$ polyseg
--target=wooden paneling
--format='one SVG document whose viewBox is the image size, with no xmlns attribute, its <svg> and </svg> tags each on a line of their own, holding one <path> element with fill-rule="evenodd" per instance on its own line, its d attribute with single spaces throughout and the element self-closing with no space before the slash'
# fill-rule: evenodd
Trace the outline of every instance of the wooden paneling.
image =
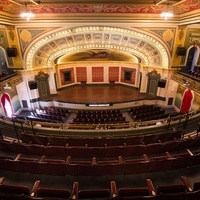
<svg viewBox="0 0 200 200">
<path fill-rule="evenodd" d="M 87 83 L 87 74 L 86 67 L 76 67 L 76 71 L 77 81 L 78 82 L 86 81 Z"/>
<path fill-rule="evenodd" d="M 104 80 L 104 74 L 103 71 L 104 73 L 104 68 L 102 67 L 93 67 L 92 70 L 92 82 L 103 82 Z"/>
<path fill-rule="evenodd" d="M 118 82 L 119 80 L 119 67 L 109 67 L 109 81 L 114 81 Z"/>
</svg>

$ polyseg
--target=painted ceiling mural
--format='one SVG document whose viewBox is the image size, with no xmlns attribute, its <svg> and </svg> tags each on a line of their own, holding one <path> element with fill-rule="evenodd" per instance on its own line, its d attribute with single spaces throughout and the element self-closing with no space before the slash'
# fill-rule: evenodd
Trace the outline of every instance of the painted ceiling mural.
<svg viewBox="0 0 200 200">
<path fill-rule="evenodd" d="M 124 61 L 128 62 L 137 63 L 137 59 L 133 56 L 127 55 L 120 52 L 114 51 L 116 50 L 104 49 L 91 49 L 89 50 L 81 51 L 77 53 L 71 54 L 73 55 L 63 56 L 63 57 L 59 59 L 59 64 L 60 64 L 72 61 Z"/>
</svg>

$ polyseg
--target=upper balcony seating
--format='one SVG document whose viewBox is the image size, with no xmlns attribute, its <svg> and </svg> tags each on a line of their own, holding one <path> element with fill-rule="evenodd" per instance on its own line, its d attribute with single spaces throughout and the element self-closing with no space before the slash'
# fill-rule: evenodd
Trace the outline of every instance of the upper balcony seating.
<svg viewBox="0 0 200 200">
<path fill-rule="evenodd" d="M 27 173 L 39 174 L 40 173 L 40 169 L 38 164 L 39 160 L 40 159 L 34 158 L 32 158 L 22 157 L 22 154 L 18 154 L 14 160 L 11 159 L 10 161 L 10 165 L 14 166 L 13 167 L 11 171 L 13 171 Z"/>
<path fill-rule="evenodd" d="M 94 144 L 96 146 L 91 146 L 91 147 L 87 144 L 82 145 L 78 146 L 71 146 L 67 144 L 64 146 L 57 146 L 48 144 L 44 145 L 32 144 L 32 142 L 27 143 L 23 143 L 19 141 L 14 140 L 12 141 L 0 140 L 0 149 L 3 151 L 13 152 L 40 156 L 45 155 L 51 157 L 60 157 L 65 158 L 68 156 L 75 158 L 89 158 L 93 157 L 102 158 L 111 158 L 116 157 L 119 155 L 125 157 L 141 156 L 144 154 L 150 155 L 164 153 L 167 151 L 171 152 L 198 146 L 200 143 L 200 137 L 190 137 L 190 138 L 168 141 L 164 142 L 160 141 L 153 143 L 147 144 L 139 144 L 127 145 L 125 142 L 123 145 L 119 145 L 109 146 L 105 144 L 101 146 Z M 198 152 L 193 154 L 198 156 Z M 117 140 L 113 143 L 118 142 Z M 93 140 L 89 141 L 89 143 Z"/>
<path fill-rule="evenodd" d="M 65 200 L 63 199 L 68 199 L 74 195 L 72 189 L 72 192 L 68 189 L 53 188 L 41 187 L 41 181 L 39 180 L 37 180 L 34 185 L 32 190 L 32 194 L 34 194 L 31 196 L 41 197 L 43 199 L 61 199 Z M 73 183 L 76 184 L 76 182 Z"/>
<path fill-rule="evenodd" d="M 143 158 L 133 159 L 128 159 L 124 160 L 123 170 L 123 174 L 125 175 L 136 174 L 146 173 L 148 171 L 150 164 L 150 162 L 146 159 L 146 155 L 144 153 Z"/>
<path fill-rule="evenodd" d="M 195 70 L 193 71 L 188 71 L 188 74 L 192 77 L 190 78 L 200 79 L 200 66 L 195 67 Z"/>
<path fill-rule="evenodd" d="M 64 175 L 68 174 L 66 166 L 66 160 L 58 159 L 47 159 L 46 156 L 42 156 L 38 163 L 39 169 L 41 170 L 39 170 L 41 174 L 53 175 L 60 176 L 66 176 Z"/>
<path fill-rule="evenodd" d="M 68 155 L 66 163 L 67 174 L 71 176 L 94 176 L 95 174 L 94 163 L 94 159 L 93 157 L 92 161 L 77 161 L 73 160 L 72 162 L 70 155 L 69 157 Z"/>
<path fill-rule="evenodd" d="M 79 189 L 80 184 L 78 184 L 77 190 L 78 198 L 76 199 L 112 199 L 113 197 L 112 190 L 110 187 L 109 189 L 107 188 L 89 189 Z"/>
<path fill-rule="evenodd" d="M 23 142 L 28 143 L 32 140 L 32 143 L 37 144 L 47 145 L 48 143 L 54 145 L 58 146 L 59 145 L 65 146 L 67 144 L 70 146 L 82 146 L 86 144 L 88 144 L 88 146 L 104 146 L 106 143 L 108 146 L 123 145 L 125 142 L 127 145 L 140 144 L 144 143 L 146 144 L 153 143 L 160 140 L 164 142 L 164 141 L 168 141 L 172 140 L 176 137 L 178 139 L 182 137 L 184 131 L 180 130 L 176 130 L 174 131 L 164 131 L 156 133 L 157 132 L 144 135 L 140 135 L 140 134 L 133 136 L 120 137 L 116 138 L 112 137 L 107 138 L 85 137 L 73 138 L 62 136 L 64 137 L 54 136 L 47 136 L 36 134 L 23 133 L 23 132 L 19 133 L 19 137 Z"/>
<path fill-rule="evenodd" d="M 16 184 L 6 184 L 6 178 L 1 176 L 0 181 L 0 199 L 13 200 L 45 200 L 78 199 L 88 199 L 109 200 L 113 199 L 126 200 L 142 200 L 146 199 L 159 200 L 199 200 L 200 192 L 200 182 L 194 182 L 192 185 L 186 176 L 180 176 L 182 182 L 178 183 L 173 183 L 154 185 L 151 179 L 146 179 L 146 185 L 129 187 L 118 186 L 115 180 L 110 180 L 110 186 L 106 185 L 105 187 L 97 188 L 94 187 L 90 189 L 81 188 L 80 182 L 75 182 L 72 184 L 72 188 L 58 188 L 43 186 L 43 182 L 40 180 L 36 180 L 31 189 L 28 186 Z"/>
<path fill-rule="evenodd" d="M 168 152 L 166 152 L 166 155 L 160 155 L 156 157 L 150 157 L 144 153 L 143 157 L 136 158 L 124 159 L 119 154 L 118 159 L 98 159 L 94 156 L 90 161 L 86 160 L 77 160 L 68 156 L 67 159 L 54 159 L 52 158 L 50 159 L 43 156 L 40 158 L 35 158 L 25 157 L 20 154 L 17 155 L 15 159 L 12 156 L 11 159 L 3 156 L 0 160 L 1 164 L 0 169 L 17 172 L 43 174 L 61 176 L 97 176 L 120 175 L 136 174 L 158 172 L 169 170 L 188 168 L 193 166 L 200 165 L 200 153 L 194 155 L 188 148 L 186 152 L 183 153 L 183 157 L 178 154 L 172 155 Z"/>
<path fill-rule="evenodd" d="M 114 193 L 117 198 L 118 199 L 132 199 L 136 200 L 143 199 L 156 199 L 156 196 L 152 194 L 151 195 L 151 191 L 148 186 L 148 185 L 152 184 L 151 180 L 150 179 L 146 179 L 147 185 L 146 187 L 133 187 L 123 188 L 121 187 L 117 189 L 117 186 L 115 181 L 111 181 L 111 190 L 114 196 Z"/>
<path fill-rule="evenodd" d="M 167 152 L 166 151 L 166 155 L 154 157 L 148 158 L 147 156 L 147 158 L 150 162 L 151 163 L 147 171 L 149 173 L 163 171 L 171 170 L 173 165 L 176 160 L 176 158 L 171 157 L 171 155 Z"/>
<path fill-rule="evenodd" d="M 111 160 L 97 161 L 95 157 L 94 160 L 94 164 L 95 176 L 106 176 L 111 175 L 109 176 L 116 175 L 120 175 L 122 174 L 123 162 L 123 161 L 121 156 L 118 156 L 118 159 Z"/>
<path fill-rule="evenodd" d="M 12 171 L 13 170 L 13 166 L 10 161 L 14 160 L 15 159 L 11 156 L 5 156 L 7 155 L 3 156 L 1 154 L 0 159 L 0 168 L 1 170 L 5 170 Z"/>
<path fill-rule="evenodd" d="M 0 194 L 3 193 L 9 195 L 24 195 L 31 196 L 31 189 L 27 186 L 17 184 L 19 185 L 6 184 L 8 183 L 6 183 L 6 179 L 5 177 L 1 177 L 0 180 Z"/>
</svg>

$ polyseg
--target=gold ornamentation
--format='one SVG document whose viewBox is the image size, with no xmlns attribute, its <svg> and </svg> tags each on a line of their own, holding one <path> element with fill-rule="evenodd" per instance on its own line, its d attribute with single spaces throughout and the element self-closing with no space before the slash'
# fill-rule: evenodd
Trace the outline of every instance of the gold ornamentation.
<svg viewBox="0 0 200 200">
<path fill-rule="evenodd" d="M 157 72 L 154 68 L 151 72 L 152 77 L 153 76 L 157 76 L 158 73 Z"/>
<path fill-rule="evenodd" d="M 14 36 L 14 31 L 13 30 L 9 30 L 9 35 L 11 40 L 14 41 L 15 35 Z"/>
</svg>

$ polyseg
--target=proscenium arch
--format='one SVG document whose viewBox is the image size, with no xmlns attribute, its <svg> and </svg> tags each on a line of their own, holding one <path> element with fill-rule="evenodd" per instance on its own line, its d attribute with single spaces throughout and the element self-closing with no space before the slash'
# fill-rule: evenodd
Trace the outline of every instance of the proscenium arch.
<svg viewBox="0 0 200 200">
<path fill-rule="evenodd" d="M 114 49 L 119 52 L 120 52 L 140 58 L 145 66 L 157 66 L 161 68 L 168 68 L 170 63 L 169 62 L 170 54 L 169 50 L 166 45 L 160 38 L 156 38 L 155 36 L 140 30 L 131 30 L 120 28 L 107 27 L 95 26 L 90 27 L 82 27 L 66 29 L 63 29 L 38 38 L 29 45 L 24 55 L 25 61 L 25 65 L 26 69 L 50 68 L 55 65 L 54 60 L 64 55 L 68 55 L 77 52 L 88 49 Z M 58 41 L 60 41 L 63 40 L 65 44 L 60 45 Z M 56 48 L 54 49 L 50 44 L 55 44 Z M 87 40 L 87 36 L 91 36 L 91 40 Z M 105 40 L 106 36 L 110 36 L 106 42 Z M 69 38 L 71 38 L 71 44 Z"/>
</svg>

